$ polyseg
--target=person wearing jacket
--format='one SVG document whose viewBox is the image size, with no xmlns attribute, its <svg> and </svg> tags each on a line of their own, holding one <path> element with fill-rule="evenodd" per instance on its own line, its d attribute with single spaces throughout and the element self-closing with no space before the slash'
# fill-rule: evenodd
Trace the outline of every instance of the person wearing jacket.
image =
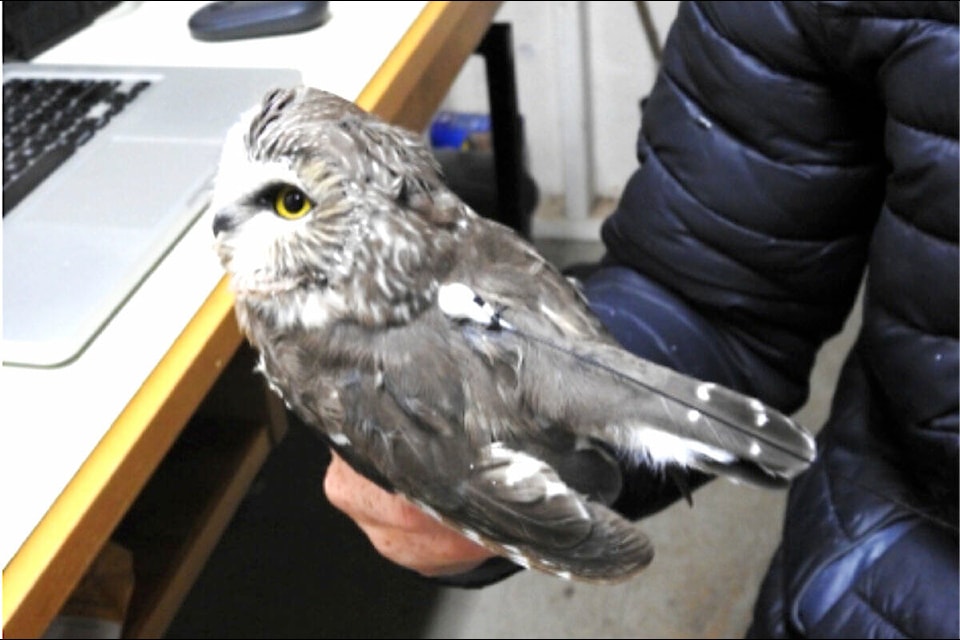
<svg viewBox="0 0 960 640">
<path fill-rule="evenodd" d="M 602 226 L 606 257 L 582 279 L 590 304 L 618 340 L 637 355 L 758 397 L 786 412 L 798 410 L 808 395 L 808 379 L 818 348 L 841 329 L 862 287 L 862 327 L 838 382 L 829 419 L 818 433 L 818 459 L 790 488 L 781 542 L 756 601 L 750 637 L 960 637 L 958 577 L 958 425 L 960 290 L 958 148 L 960 83 L 958 3 L 950 2 L 684 2 L 670 31 L 656 84 L 644 102 L 637 154 L 641 165 L 626 185 L 617 209 Z M 385 557 L 449 584 L 479 586 L 519 570 L 432 522 L 360 478 L 335 458 L 324 484 L 331 502 L 356 520 Z M 638 474 L 629 478 L 615 508 L 640 519 L 676 501 L 681 495 L 675 484 Z"/>
</svg>

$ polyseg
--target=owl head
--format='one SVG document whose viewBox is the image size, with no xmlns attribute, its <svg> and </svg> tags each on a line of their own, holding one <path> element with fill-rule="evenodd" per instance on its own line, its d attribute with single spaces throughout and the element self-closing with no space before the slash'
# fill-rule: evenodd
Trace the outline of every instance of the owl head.
<svg viewBox="0 0 960 640">
<path fill-rule="evenodd" d="M 366 301 L 363 311 L 376 321 L 396 313 L 396 301 L 414 300 L 413 307 L 399 313 L 411 313 L 424 304 L 420 290 L 431 285 L 424 278 L 436 276 L 437 262 L 463 220 L 465 207 L 446 187 L 436 160 L 421 136 L 384 122 L 334 94 L 303 86 L 272 91 L 232 129 L 224 146 L 213 197 L 215 249 L 240 300 L 263 305 L 317 304 L 321 298 L 326 311 L 339 306 L 346 312 L 352 300 Z"/>
</svg>

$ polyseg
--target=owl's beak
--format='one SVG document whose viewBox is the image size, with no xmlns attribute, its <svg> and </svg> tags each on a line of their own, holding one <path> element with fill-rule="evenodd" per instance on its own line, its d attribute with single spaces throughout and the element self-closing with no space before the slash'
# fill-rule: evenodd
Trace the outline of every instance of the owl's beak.
<svg viewBox="0 0 960 640">
<path fill-rule="evenodd" d="M 221 232 L 233 230 L 234 224 L 234 218 L 224 211 L 220 211 L 215 216 L 213 222 L 213 232 L 215 237 L 219 235 Z"/>
</svg>

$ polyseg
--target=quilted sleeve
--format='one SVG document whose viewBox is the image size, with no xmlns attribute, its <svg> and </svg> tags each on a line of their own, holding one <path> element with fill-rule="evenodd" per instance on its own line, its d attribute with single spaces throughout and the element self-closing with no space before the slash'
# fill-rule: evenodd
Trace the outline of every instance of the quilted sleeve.
<svg viewBox="0 0 960 640">
<path fill-rule="evenodd" d="M 853 303 L 863 275 L 869 236 L 883 197 L 882 110 L 872 94 L 840 90 L 811 49 L 783 3 L 722 3 L 683 3 L 667 41 L 661 74 L 645 104 L 637 151 L 641 166 L 626 186 L 617 209 L 605 223 L 601 233 L 608 250 L 606 269 L 594 274 L 586 286 L 595 308 L 620 341 L 641 355 L 674 366 L 699 368 L 689 372 L 749 392 L 787 411 L 796 410 L 806 399 L 808 374 L 822 341 L 839 331 Z M 662 324 L 648 314 L 651 304 L 666 312 Z"/>
</svg>

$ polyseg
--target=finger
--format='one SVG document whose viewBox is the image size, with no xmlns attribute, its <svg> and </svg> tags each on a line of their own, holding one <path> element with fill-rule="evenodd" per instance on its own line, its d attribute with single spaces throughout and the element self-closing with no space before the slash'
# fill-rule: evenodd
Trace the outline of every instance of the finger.
<svg viewBox="0 0 960 640">
<path fill-rule="evenodd" d="M 384 557 L 393 562 L 427 576 L 451 575 L 466 572 L 476 567 L 494 554 L 485 548 L 475 544 L 439 524 L 439 528 L 415 533 L 410 533 L 395 528 L 371 526 L 363 529 L 374 548 Z"/>
<path fill-rule="evenodd" d="M 324 479 L 324 490 L 330 503 L 359 523 L 372 524 L 391 522 L 398 523 L 412 517 L 424 516 L 412 512 L 413 507 L 396 495 L 389 493 L 359 474 L 334 453 Z"/>
</svg>

